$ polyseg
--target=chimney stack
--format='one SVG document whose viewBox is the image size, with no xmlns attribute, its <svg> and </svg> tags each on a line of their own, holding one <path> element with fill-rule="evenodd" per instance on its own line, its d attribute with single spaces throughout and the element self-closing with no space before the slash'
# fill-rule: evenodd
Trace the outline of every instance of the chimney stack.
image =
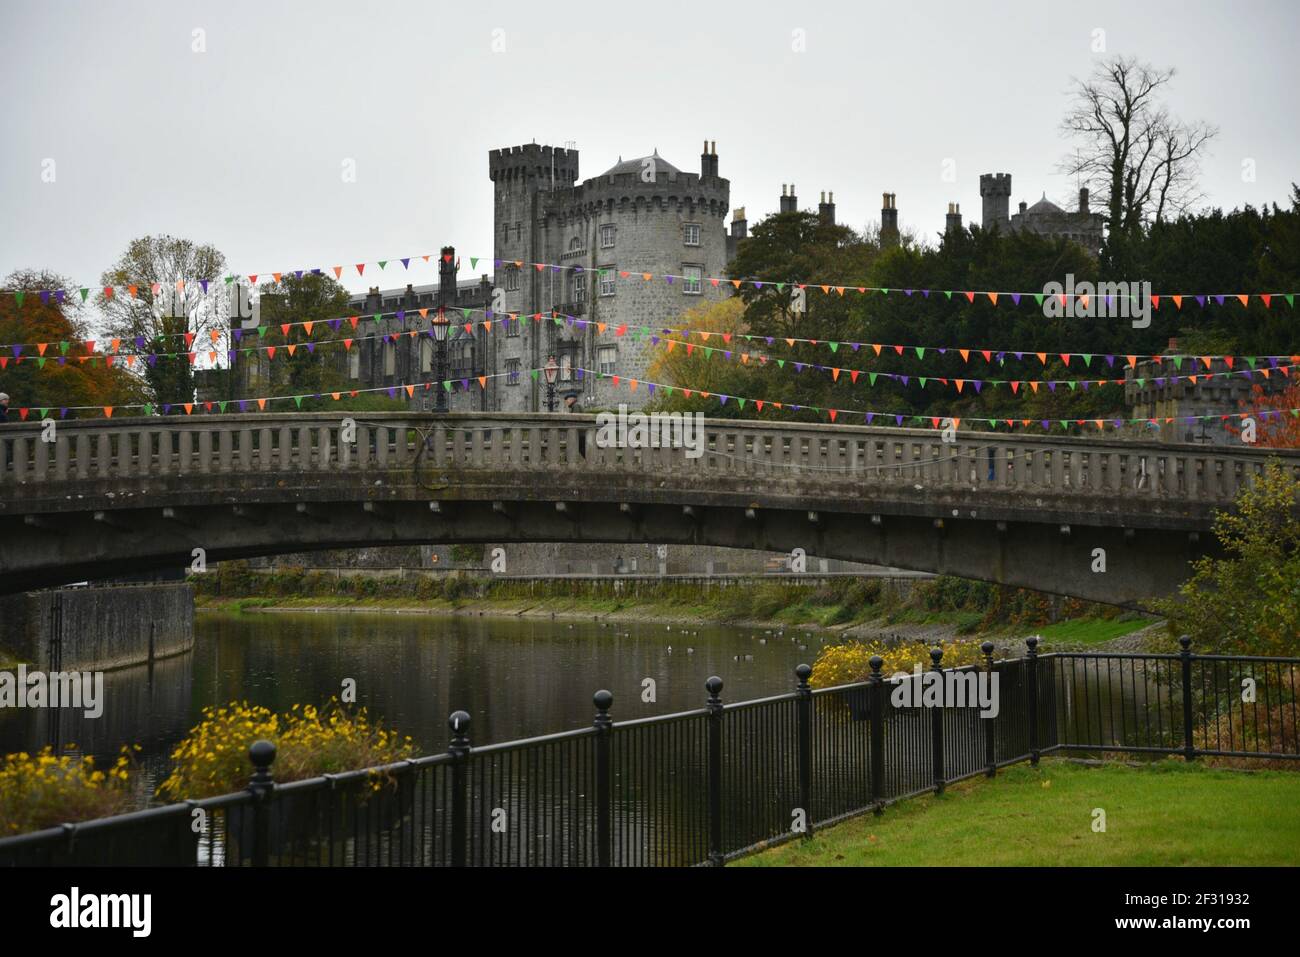
<svg viewBox="0 0 1300 957">
<path fill-rule="evenodd" d="M 821 194 L 819 206 L 819 218 L 823 224 L 831 226 L 835 225 L 835 206 L 833 198 L 833 192 Z"/>
<path fill-rule="evenodd" d="M 779 208 L 779 213 L 797 212 L 798 207 L 794 184 L 789 184 L 787 193 L 787 187 L 785 183 L 782 186 L 782 195 Z"/>
<path fill-rule="evenodd" d="M 1089 202 L 1089 190 L 1086 186 L 1079 189 L 1079 213 L 1086 215 L 1090 213 Z"/>
<path fill-rule="evenodd" d="M 717 178 L 719 174 L 718 160 L 716 152 L 716 140 L 711 145 L 710 141 L 705 140 L 701 157 L 701 178 Z"/>
<path fill-rule="evenodd" d="M 737 240 L 747 238 L 747 222 L 744 206 L 733 210 L 733 219 L 731 225 L 731 237 Z"/>
<path fill-rule="evenodd" d="M 963 230 L 962 216 L 960 210 L 960 204 L 956 203 L 949 203 L 946 219 L 945 235 L 955 235 L 960 234 Z"/>
<path fill-rule="evenodd" d="M 900 237 L 898 226 L 898 215 L 896 205 L 896 194 L 886 193 L 883 196 L 880 235 L 880 243 L 882 248 L 889 248 L 898 246 Z"/>
</svg>

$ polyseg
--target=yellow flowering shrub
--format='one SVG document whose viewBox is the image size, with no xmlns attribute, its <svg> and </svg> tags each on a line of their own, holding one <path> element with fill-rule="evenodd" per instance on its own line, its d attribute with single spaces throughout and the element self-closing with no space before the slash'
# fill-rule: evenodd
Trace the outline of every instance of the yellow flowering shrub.
<svg viewBox="0 0 1300 957">
<path fill-rule="evenodd" d="M 907 642 L 890 645 L 877 640 L 868 642 L 852 641 L 823 647 L 814 663 L 810 682 L 813 687 L 827 687 L 858 682 L 868 679 L 871 673 L 870 659 L 877 655 L 883 659 L 881 673 L 886 679 L 898 671 L 910 672 L 918 662 L 925 669 L 931 668 L 930 646 L 921 642 Z M 983 657 L 978 640 L 959 640 L 944 643 L 942 665 L 946 667 L 955 667 L 982 662 Z"/>
<path fill-rule="evenodd" d="M 172 800 L 196 799 L 241 790 L 247 786 L 253 771 L 247 749 L 259 739 L 272 741 L 278 749 L 271 770 L 275 782 L 282 783 L 390 763 L 414 756 L 416 750 L 409 736 L 403 738 L 369 719 L 364 708 L 351 712 L 333 697 L 323 709 L 296 704 L 282 714 L 243 701 L 203 709 L 204 718 L 172 752 L 173 771 L 157 790 L 160 796 Z"/>
<path fill-rule="evenodd" d="M 0 767 L 0 835 L 10 835 L 122 813 L 134 809 L 136 802 L 131 786 L 130 773 L 133 764 L 131 750 L 124 747 L 113 765 L 105 769 L 97 769 L 93 757 L 56 756 L 49 745 L 34 755 L 24 752 L 6 754 Z"/>
</svg>

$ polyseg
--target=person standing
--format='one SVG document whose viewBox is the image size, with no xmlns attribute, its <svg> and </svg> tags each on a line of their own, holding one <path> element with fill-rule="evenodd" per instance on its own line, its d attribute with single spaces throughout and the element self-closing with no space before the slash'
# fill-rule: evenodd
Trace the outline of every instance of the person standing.
<svg viewBox="0 0 1300 957">
<path fill-rule="evenodd" d="M 0 423 L 4 423 L 8 421 L 7 417 L 10 399 L 8 394 L 0 392 Z"/>
</svg>

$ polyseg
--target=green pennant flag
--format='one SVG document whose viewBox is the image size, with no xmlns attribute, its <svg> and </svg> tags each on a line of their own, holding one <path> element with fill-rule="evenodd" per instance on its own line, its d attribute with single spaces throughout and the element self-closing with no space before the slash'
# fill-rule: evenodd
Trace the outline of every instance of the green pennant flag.
<svg viewBox="0 0 1300 957">
<path fill-rule="evenodd" d="M 148 403 L 143 405 L 143 415 L 149 416 L 153 414 L 153 405 Z"/>
<path fill-rule="evenodd" d="M 665 394 L 666 395 L 671 395 L 674 387 L 666 385 L 661 387 Z"/>
<path fill-rule="evenodd" d="M 890 291 L 888 288 L 882 288 L 881 291 L 883 294 L 888 295 Z"/>
<path fill-rule="evenodd" d="M 714 350 L 710 347 L 705 346 L 704 349 L 706 356 L 706 360 L 711 358 Z"/>
<path fill-rule="evenodd" d="M 38 357 L 37 359 L 38 365 L 38 369 L 43 369 L 46 361 L 44 357 Z"/>
<path fill-rule="evenodd" d="M 1076 380 L 1067 380 L 1067 383 L 1072 392 L 1073 391 L 1076 390 Z"/>
<path fill-rule="evenodd" d="M 1043 303 L 1044 299 L 1044 294 L 1033 294 L 1035 300 L 1037 305 L 1041 307 Z"/>
<path fill-rule="evenodd" d="M 777 359 L 778 367 L 783 370 L 786 359 Z"/>
<path fill-rule="evenodd" d="M 85 286 L 80 289 L 81 298 L 82 296 L 83 303 L 86 301 L 89 290 Z"/>
<path fill-rule="evenodd" d="M 992 428 L 996 428 L 996 420 L 992 419 L 987 420 L 988 425 Z"/>
<path fill-rule="evenodd" d="M 952 291 L 948 290 L 944 290 L 943 294 L 945 295 L 946 299 L 950 300 L 952 296 Z"/>
<path fill-rule="evenodd" d="M 452 391 L 452 384 L 451 380 L 445 380 L 441 383 L 447 393 Z"/>
<path fill-rule="evenodd" d="M 70 345 L 69 341 L 61 341 L 59 345 L 61 353 L 65 355 L 68 353 Z"/>
<path fill-rule="evenodd" d="M 739 398 L 738 396 L 737 401 L 740 409 L 743 409 L 746 401 L 744 398 Z"/>
<path fill-rule="evenodd" d="M 15 297 L 17 305 L 20 309 L 22 307 L 25 297 L 25 291 L 15 291 Z"/>
<path fill-rule="evenodd" d="M 467 319 L 470 317 L 470 309 L 466 308 L 462 308 L 462 318 Z"/>
<path fill-rule="evenodd" d="M 218 400 L 218 404 L 220 412 L 225 413 L 228 404 L 228 400 Z"/>
<path fill-rule="evenodd" d="M 304 396 L 299 395 L 294 397 L 295 405 L 299 408 L 301 408 L 302 401 Z"/>
<path fill-rule="evenodd" d="M 539 370 L 535 369 L 530 370 L 530 377 L 532 381 L 536 382 L 537 380 Z"/>
<path fill-rule="evenodd" d="M 911 418 L 914 423 L 918 423 L 922 422 L 922 417 L 915 415 Z"/>
<path fill-rule="evenodd" d="M 1287 302 L 1290 308 L 1294 308 L 1294 294 L 1284 294 L 1284 297 Z"/>
<path fill-rule="evenodd" d="M 776 288 L 778 292 L 784 292 L 785 283 L 777 283 Z"/>
<path fill-rule="evenodd" d="M 258 326 L 258 334 L 259 338 L 264 338 L 266 334 L 268 327 L 264 326 Z"/>
<path fill-rule="evenodd" d="M 49 408 L 42 408 L 38 410 L 40 418 L 43 419 L 47 416 L 48 412 L 50 411 Z"/>
<path fill-rule="evenodd" d="M 232 275 L 228 275 L 224 280 L 225 284 L 230 285 L 233 281 L 235 277 Z"/>
<path fill-rule="evenodd" d="M 1176 370 L 1180 371 L 1184 356 L 1174 356 L 1173 359 L 1175 366 Z"/>
<path fill-rule="evenodd" d="M 373 316 L 373 321 L 377 323 L 382 321 L 383 317 L 383 313 L 378 313 Z"/>
<path fill-rule="evenodd" d="M 1085 362 L 1085 368 L 1089 367 L 1094 354 L 1086 354 L 1082 354 Z"/>
<path fill-rule="evenodd" d="M 927 377 L 919 377 L 918 381 L 919 381 L 921 388 L 925 389 L 928 379 Z"/>
<path fill-rule="evenodd" d="M 1252 370 L 1256 367 L 1257 357 L 1249 356 L 1245 359 Z"/>
<path fill-rule="evenodd" d="M 378 265 L 381 270 L 385 269 L 386 263 L 388 261 L 378 261 Z"/>
<path fill-rule="evenodd" d="M 837 353 L 839 345 L 839 342 L 829 342 L 828 344 L 830 348 L 833 353 Z"/>
<path fill-rule="evenodd" d="M 874 387 L 878 373 L 874 372 L 869 372 L 869 384 Z"/>
<path fill-rule="evenodd" d="M 917 346 L 919 347 L 914 347 L 916 354 L 919 359 L 923 359 L 924 357 L 926 347 L 921 347 Z"/>
<path fill-rule="evenodd" d="M 564 321 L 561 317 L 557 316 L 553 319 L 555 326 L 562 326 Z"/>
<path fill-rule="evenodd" d="M 478 261 L 478 257 L 471 257 L 470 259 L 471 265 L 471 269 L 475 269 Z"/>
</svg>

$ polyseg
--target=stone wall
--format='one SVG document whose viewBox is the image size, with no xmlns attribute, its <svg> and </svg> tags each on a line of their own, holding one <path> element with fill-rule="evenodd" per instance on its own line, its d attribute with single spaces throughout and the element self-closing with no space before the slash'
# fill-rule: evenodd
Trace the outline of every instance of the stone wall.
<svg viewBox="0 0 1300 957">
<path fill-rule="evenodd" d="M 68 588 L 22 593 L 0 598 L 0 646 L 9 655 L 40 670 L 107 670 L 175 655 L 193 648 L 193 588 L 186 582 L 84 588 Z M 52 611 L 61 605 L 61 648 L 52 639 Z"/>
</svg>

